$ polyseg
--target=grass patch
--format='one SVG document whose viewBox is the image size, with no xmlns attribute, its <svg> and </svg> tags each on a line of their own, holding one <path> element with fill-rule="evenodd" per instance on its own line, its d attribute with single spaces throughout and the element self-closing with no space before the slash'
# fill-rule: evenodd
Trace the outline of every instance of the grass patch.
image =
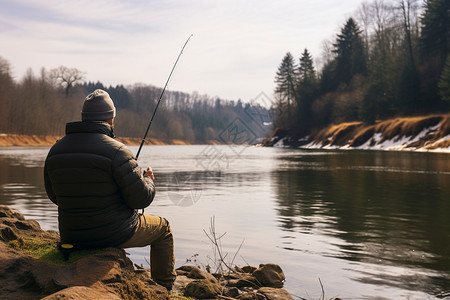
<svg viewBox="0 0 450 300">
<path fill-rule="evenodd" d="M 57 242 L 48 239 L 27 237 L 21 237 L 21 238 L 9 242 L 9 245 L 14 249 L 26 255 L 39 259 L 46 257 L 50 257 L 55 256 L 55 254 L 59 253 L 56 248 L 57 246 Z M 61 254 L 61 261 L 63 258 Z"/>
<path fill-rule="evenodd" d="M 84 250 L 77 250 L 72 252 L 69 257 L 69 260 L 65 261 L 63 256 L 61 252 L 57 249 L 57 243 L 55 240 L 38 237 L 23 237 L 8 243 L 14 249 L 26 255 L 30 256 L 43 262 L 59 265 L 69 264 L 76 261 L 81 258 L 98 253 L 103 252 L 109 248 L 102 249 Z"/>
</svg>

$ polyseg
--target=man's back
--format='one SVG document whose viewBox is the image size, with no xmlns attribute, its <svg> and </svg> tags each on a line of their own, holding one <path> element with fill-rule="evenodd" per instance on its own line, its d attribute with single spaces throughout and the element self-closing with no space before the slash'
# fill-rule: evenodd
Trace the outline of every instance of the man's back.
<svg viewBox="0 0 450 300">
<path fill-rule="evenodd" d="M 45 186 L 50 199 L 58 205 L 59 215 L 59 226 L 62 243 L 71 243 L 84 248 L 113 246 L 118 245 L 128 240 L 133 234 L 138 221 L 138 216 L 134 209 L 148 207 L 154 196 L 154 187 L 152 182 L 143 182 L 140 174 L 136 170 L 137 164 L 127 147 L 113 139 L 111 127 L 105 122 L 76 122 L 67 124 L 66 136 L 56 143 L 49 152 L 45 165 Z"/>
</svg>

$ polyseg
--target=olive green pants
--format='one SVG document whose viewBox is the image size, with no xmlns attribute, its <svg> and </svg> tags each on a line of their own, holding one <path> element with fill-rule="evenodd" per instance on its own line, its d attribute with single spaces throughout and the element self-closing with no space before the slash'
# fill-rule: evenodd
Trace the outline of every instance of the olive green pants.
<svg viewBox="0 0 450 300">
<path fill-rule="evenodd" d="M 130 240 L 119 246 L 121 248 L 144 247 L 151 244 L 150 255 L 151 274 L 153 279 L 159 284 L 164 286 L 170 290 L 176 277 L 176 273 L 174 270 L 174 262 L 175 264 L 173 237 L 169 222 L 164 218 L 156 216 L 144 215 L 140 215 L 139 223 L 134 234 Z"/>
</svg>

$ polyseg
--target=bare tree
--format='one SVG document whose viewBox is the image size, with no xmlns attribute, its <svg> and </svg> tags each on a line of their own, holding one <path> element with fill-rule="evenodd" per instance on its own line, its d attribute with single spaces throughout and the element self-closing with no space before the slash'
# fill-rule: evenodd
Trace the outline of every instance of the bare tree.
<svg viewBox="0 0 450 300">
<path fill-rule="evenodd" d="M 10 64 L 7 60 L 0 56 L 0 74 L 1 76 L 10 77 Z"/>
<path fill-rule="evenodd" d="M 4 132 L 8 129 L 10 112 L 10 102 L 12 97 L 13 87 L 13 82 L 12 78 L 10 74 L 10 64 L 7 60 L 0 56 L 0 132 Z"/>
<path fill-rule="evenodd" d="M 333 48 L 333 43 L 330 39 L 326 39 L 322 41 L 321 46 L 322 51 L 321 53 L 321 57 L 320 66 L 322 67 L 332 60 L 333 59 L 335 58 L 335 55 L 332 50 Z"/>
<path fill-rule="evenodd" d="M 416 27 L 417 14 L 418 10 L 417 0 L 399 0 L 399 7 L 401 11 L 402 17 L 402 21 L 405 33 L 408 49 L 409 57 L 412 65 L 414 65 L 413 44 L 413 40 L 412 36 L 413 32 L 413 27 Z"/>
<path fill-rule="evenodd" d="M 51 70 L 49 74 L 50 79 L 52 83 L 56 86 L 61 86 L 65 89 L 65 93 L 66 97 L 68 97 L 70 90 L 74 85 L 78 83 L 82 83 L 84 79 L 85 73 L 75 68 L 70 68 L 63 66 L 59 67 Z"/>
<path fill-rule="evenodd" d="M 369 2 L 363 2 L 359 8 L 356 13 L 357 19 L 358 22 L 359 20 L 359 23 L 363 24 L 364 40 L 365 46 L 366 56 L 368 56 L 369 50 L 369 30 L 371 23 L 371 8 L 370 4 L 367 3 Z"/>
</svg>

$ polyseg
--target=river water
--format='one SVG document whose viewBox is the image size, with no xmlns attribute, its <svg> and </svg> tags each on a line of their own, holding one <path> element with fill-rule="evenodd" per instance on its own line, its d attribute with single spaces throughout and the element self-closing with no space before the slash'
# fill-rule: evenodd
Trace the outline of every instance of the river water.
<svg viewBox="0 0 450 300">
<path fill-rule="evenodd" d="M 210 146 L 144 146 L 139 162 L 142 166 L 151 165 L 156 175 L 157 195 L 151 206 L 146 209 L 146 213 L 164 216 L 170 221 L 175 239 L 176 268 L 184 264 L 210 265 L 213 271 L 217 264 L 214 248 L 207 236 L 214 221 L 214 231 L 219 235 L 226 233 L 219 241 L 228 263 L 257 265 L 261 263 L 278 263 L 287 277 L 285 287 L 292 295 L 309 299 L 340 297 L 344 299 L 435 299 L 450 298 L 450 154 L 365 151 L 312 151 L 234 146 Z M 57 208 L 47 199 L 43 185 L 43 164 L 49 148 L 0 148 L 0 203 L 20 210 L 27 217 L 39 221 L 42 228 L 57 230 Z M 149 247 L 126 250 L 135 263 L 148 267 Z M 138 147 L 130 147 L 134 154 Z"/>
</svg>

